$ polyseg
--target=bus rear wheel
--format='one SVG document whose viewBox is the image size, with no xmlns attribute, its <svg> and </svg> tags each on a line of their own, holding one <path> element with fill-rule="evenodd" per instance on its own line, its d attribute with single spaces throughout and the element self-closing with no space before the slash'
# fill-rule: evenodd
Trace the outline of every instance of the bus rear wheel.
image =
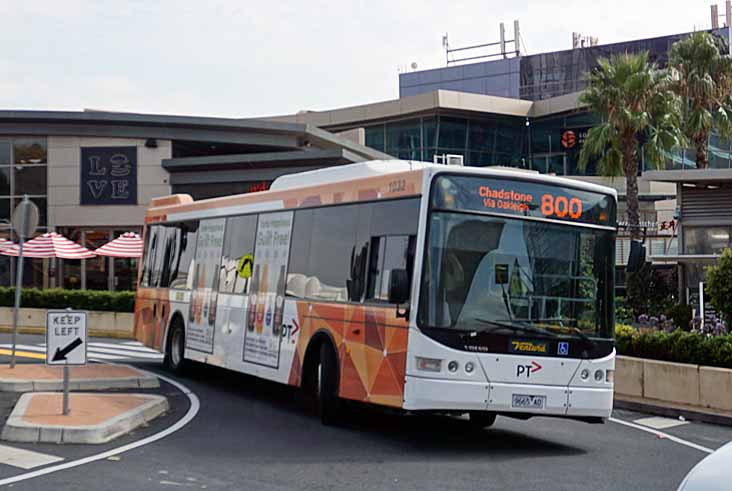
<svg viewBox="0 0 732 491">
<path fill-rule="evenodd" d="M 469 418 L 471 425 L 477 429 L 481 429 L 492 426 L 495 422 L 497 416 L 496 413 L 487 411 L 470 411 L 469 414 Z"/>
<path fill-rule="evenodd" d="M 315 380 L 315 393 L 317 400 L 317 409 L 322 423 L 326 425 L 334 425 L 339 423 L 341 418 L 342 405 L 338 393 L 338 362 L 337 357 L 332 347 L 327 343 L 323 343 L 320 348 L 319 362 L 316 367 Z"/>
<path fill-rule="evenodd" d="M 169 338 L 166 347 L 166 351 L 164 359 L 164 363 L 165 367 L 177 374 L 181 374 L 185 371 L 187 363 L 184 357 L 185 343 L 185 334 L 182 322 L 178 321 L 174 321 L 170 329 Z"/>
</svg>

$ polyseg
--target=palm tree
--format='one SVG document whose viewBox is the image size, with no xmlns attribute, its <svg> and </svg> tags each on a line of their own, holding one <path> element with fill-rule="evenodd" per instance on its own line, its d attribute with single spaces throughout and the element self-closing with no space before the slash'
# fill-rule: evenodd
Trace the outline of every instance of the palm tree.
<svg viewBox="0 0 732 491">
<path fill-rule="evenodd" d="M 707 32 L 697 32 L 673 44 L 669 54 L 669 64 L 673 73 L 673 89 L 682 97 L 682 125 L 685 135 L 696 150 L 696 164 L 699 169 L 708 167 L 708 144 L 710 132 L 715 128 L 720 136 L 727 138 L 732 137 L 732 62 L 730 56 L 721 54 L 725 49 L 720 39 Z"/>
<path fill-rule="evenodd" d="M 628 224 L 631 239 L 640 239 L 638 192 L 639 157 L 642 151 L 648 163 L 657 168 L 664 164 L 664 152 L 683 145 L 684 139 L 680 129 L 680 99 L 669 89 L 669 76 L 649 63 L 647 51 L 639 54 L 622 54 L 599 60 L 598 65 L 588 76 L 588 85 L 579 100 L 600 117 L 601 122 L 589 130 L 579 156 L 579 167 L 583 170 L 591 159 L 596 159 L 599 174 L 610 176 L 625 175 Z"/>
</svg>

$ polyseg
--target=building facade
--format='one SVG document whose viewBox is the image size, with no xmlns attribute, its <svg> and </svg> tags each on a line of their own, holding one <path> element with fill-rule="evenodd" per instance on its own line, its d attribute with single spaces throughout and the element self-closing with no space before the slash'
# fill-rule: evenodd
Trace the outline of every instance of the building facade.
<svg viewBox="0 0 732 491">
<path fill-rule="evenodd" d="M 90 249 L 96 248 L 127 231 L 141 232 L 146 207 L 152 198 L 173 193 L 187 193 L 198 199 L 267 189 L 272 180 L 282 174 L 385 157 L 382 153 L 319 129 L 303 125 L 250 120 L 166 116 L 97 112 L 0 111 L 0 235 L 16 241 L 9 221 L 15 207 L 25 194 L 38 206 L 40 216 L 38 233 L 56 231 Z M 137 271 L 136 260 L 98 257 L 85 260 L 64 260 L 30 259 L 24 262 L 24 282 L 25 286 L 103 289 L 134 289 Z M 0 255 L 0 285 L 11 285 L 15 274 L 15 259 Z"/>
</svg>

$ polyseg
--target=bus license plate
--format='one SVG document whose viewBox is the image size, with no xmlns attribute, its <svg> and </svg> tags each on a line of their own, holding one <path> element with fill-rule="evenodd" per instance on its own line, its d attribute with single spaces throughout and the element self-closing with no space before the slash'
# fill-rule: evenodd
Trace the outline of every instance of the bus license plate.
<svg viewBox="0 0 732 491">
<path fill-rule="evenodd" d="M 512 407 L 517 408 L 544 409 L 546 401 L 546 396 L 538 395 L 513 394 L 512 399 Z"/>
</svg>

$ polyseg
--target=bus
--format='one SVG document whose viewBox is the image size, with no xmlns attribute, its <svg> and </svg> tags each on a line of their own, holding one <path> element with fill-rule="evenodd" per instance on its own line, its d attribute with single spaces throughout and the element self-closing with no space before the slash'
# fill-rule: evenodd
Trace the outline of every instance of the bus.
<svg viewBox="0 0 732 491">
<path fill-rule="evenodd" d="M 424 411 L 461 415 L 482 428 L 491 425 L 498 414 L 524 419 L 541 414 L 601 423 L 610 415 L 613 403 L 614 345 L 614 278 L 617 194 L 613 189 L 584 182 L 507 168 L 467 168 L 408 161 L 372 161 L 282 176 L 267 191 L 195 201 L 182 194 L 153 199 L 145 217 L 144 242 L 135 306 L 135 338 L 164 354 L 165 365 L 180 371 L 193 360 L 301 388 L 314 399 L 323 423 L 335 423 L 344 413 L 344 400 L 375 404 L 410 412 Z"/>
</svg>

